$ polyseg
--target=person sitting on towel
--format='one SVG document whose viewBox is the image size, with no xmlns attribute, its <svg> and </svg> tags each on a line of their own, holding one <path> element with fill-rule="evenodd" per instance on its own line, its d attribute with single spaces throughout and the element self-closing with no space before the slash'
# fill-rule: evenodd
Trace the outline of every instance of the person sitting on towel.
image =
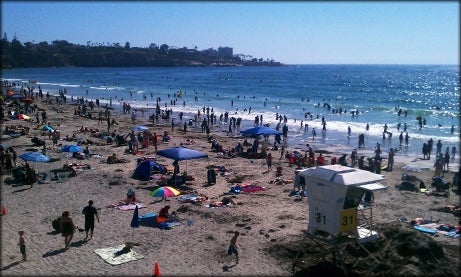
<svg viewBox="0 0 461 277">
<path fill-rule="evenodd" d="M 110 164 L 114 164 L 119 162 L 119 159 L 117 158 L 115 153 L 113 153 L 113 155 L 108 157 L 107 159 L 107 163 Z"/>
<path fill-rule="evenodd" d="M 161 209 L 158 216 L 157 217 L 157 222 L 160 223 L 167 221 L 167 220 L 169 217 L 169 211 L 170 207 L 171 206 L 167 205 Z"/>
<path fill-rule="evenodd" d="M 179 222 L 180 220 L 180 219 L 176 211 L 174 211 L 169 215 L 168 220 L 168 222 Z"/>
</svg>

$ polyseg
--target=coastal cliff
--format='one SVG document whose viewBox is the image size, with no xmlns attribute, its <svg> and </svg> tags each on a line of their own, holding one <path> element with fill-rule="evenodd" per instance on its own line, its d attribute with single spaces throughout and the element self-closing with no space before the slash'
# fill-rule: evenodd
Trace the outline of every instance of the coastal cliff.
<svg viewBox="0 0 461 277">
<path fill-rule="evenodd" d="M 144 48 L 136 47 L 130 47 L 129 41 L 123 46 L 117 43 L 108 44 L 98 43 L 92 43 L 88 42 L 87 45 L 82 45 L 70 43 L 64 40 L 55 40 L 50 44 L 46 42 L 34 43 L 30 42 L 22 43 L 15 37 L 11 42 L 4 37 L 1 41 L 1 56 L 3 69 L 22 67 L 67 67 L 71 66 L 82 67 L 200 67 L 223 66 L 281 66 L 281 63 L 269 59 L 255 58 L 249 55 L 237 54 L 239 55 L 221 55 L 211 48 L 206 50 L 189 49 L 185 47 L 181 48 L 171 47 L 165 44 L 159 46 L 152 44 L 148 47 Z"/>
</svg>

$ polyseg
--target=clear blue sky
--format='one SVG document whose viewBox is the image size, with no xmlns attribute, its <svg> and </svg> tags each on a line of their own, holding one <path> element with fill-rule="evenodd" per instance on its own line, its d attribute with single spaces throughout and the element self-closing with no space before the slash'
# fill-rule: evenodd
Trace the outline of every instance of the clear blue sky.
<svg viewBox="0 0 461 277">
<path fill-rule="evenodd" d="M 271 59 L 288 64 L 459 64 L 459 1 L 441 2 L 276 2 L 120 2 L 16 2 L 2 1 L 1 18 L 2 35 L 6 32 L 9 41 L 16 35 L 22 43 L 61 40 L 86 45 L 87 41 L 124 44 L 129 41 L 132 46 L 147 47 L 152 43 L 181 47 L 204 49 L 227 46 L 234 48 L 234 54 L 246 54 L 256 58 Z"/>
</svg>

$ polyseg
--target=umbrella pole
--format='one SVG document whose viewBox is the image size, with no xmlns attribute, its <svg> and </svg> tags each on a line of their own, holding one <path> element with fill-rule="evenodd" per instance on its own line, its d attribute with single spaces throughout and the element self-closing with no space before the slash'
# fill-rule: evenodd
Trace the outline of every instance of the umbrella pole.
<svg viewBox="0 0 461 277">
<path fill-rule="evenodd" d="M 132 228 L 131 238 L 130 241 L 130 245 L 134 244 L 133 243 L 134 229 L 136 228 Z"/>
</svg>

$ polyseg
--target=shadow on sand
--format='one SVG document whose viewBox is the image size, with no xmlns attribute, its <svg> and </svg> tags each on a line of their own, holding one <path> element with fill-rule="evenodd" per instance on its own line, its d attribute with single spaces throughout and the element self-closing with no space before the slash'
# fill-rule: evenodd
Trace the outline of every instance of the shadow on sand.
<svg viewBox="0 0 461 277">
<path fill-rule="evenodd" d="M 1 269 L 2 271 L 5 270 L 12 268 L 12 267 L 21 264 L 19 263 L 21 262 L 18 261 L 14 262 L 10 264 L 5 266 Z"/>
</svg>

